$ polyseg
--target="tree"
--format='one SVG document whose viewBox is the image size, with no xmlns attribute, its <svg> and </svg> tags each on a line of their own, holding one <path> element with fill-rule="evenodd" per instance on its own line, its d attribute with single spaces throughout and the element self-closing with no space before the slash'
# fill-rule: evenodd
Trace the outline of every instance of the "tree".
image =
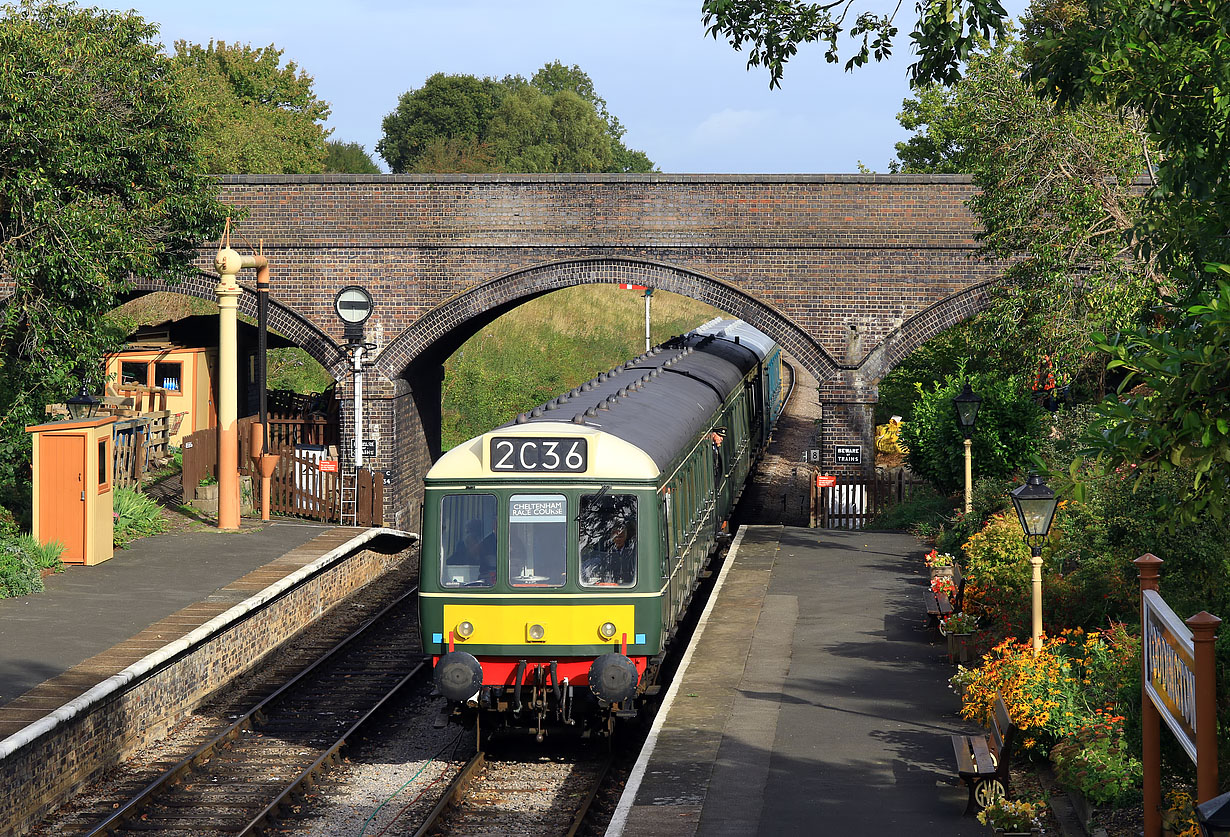
<svg viewBox="0 0 1230 837">
<path fill-rule="evenodd" d="M 480 79 L 471 75 L 449 75 L 437 73 L 428 78 L 422 87 L 402 94 L 396 110 L 386 116 L 382 122 L 383 136 L 375 148 L 396 174 L 416 170 L 416 162 L 433 140 L 457 140 L 463 143 L 479 143 L 485 139 L 488 126 L 507 92 L 507 87 L 491 78 Z"/>
<path fill-rule="evenodd" d="M 606 101 L 596 93 L 592 80 L 577 64 L 567 68 L 560 61 L 552 61 L 536 72 L 529 83 L 549 96 L 565 91 L 573 92 L 592 105 L 598 116 L 605 124 L 611 144 L 610 162 L 604 171 L 619 172 L 652 172 L 655 166 L 643 152 L 629 149 L 624 144 L 622 140 L 626 130 L 616 117 L 608 111 Z"/>
<path fill-rule="evenodd" d="M 528 81 L 516 75 L 499 80 L 463 75 L 433 74 L 421 88 L 403 93 L 397 109 L 383 120 L 384 136 L 376 148 L 395 172 L 526 172 L 653 171 L 653 163 L 641 152 L 628 149 L 622 142 L 623 126 L 609 113 L 605 101 L 597 95 L 591 79 L 577 66 L 569 67 L 551 61 Z"/>
<path fill-rule="evenodd" d="M 592 106 L 575 93 L 565 90 L 552 95 L 545 94 L 531 86 L 521 86 L 506 96 L 490 125 L 488 136 L 502 170 L 520 172 L 597 172 L 606 170 L 611 161 L 611 147 L 605 126 Z"/>
<path fill-rule="evenodd" d="M 0 312 L 0 484 L 20 481 L 29 471 L 29 438 L 22 427 L 43 420 L 43 404 L 73 395 L 83 376 L 98 391 L 100 356 L 116 347 L 121 335 L 104 327 L 105 315 L 132 277 L 178 278 L 193 275 L 198 242 L 218 235 L 227 209 L 216 201 L 216 183 L 206 175 L 198 144 L 200 126 L 186 106 L 170 60 L 159 53 L 156 28 L 138 16 L 43 2 L 4 7 L 0 26 L 0 164 L 0 272 L 15 283 L 15 292 Z"/>
<path fill-rule="evenodd" d="M 324 170 L 327 153 L 326 142 L 329 132 L 323 125 L 330 113 L 329 105 L 315 97 L 312 78 L 292 61 L 281 67 L 283 52 L 272 45 L 262 48 L 212 41 L 205 47 L 180 41 L 175 43 L 175 63 L 196 108 L 209 171 L 216 173 L 316 173 Z"/>
<path fill-rule="evenodd" d="M 980 190 L 968 203 L 980 222 L 983 254 L 1008 263 L 1002 280 L 992 290 L 992 307 L 975 322 L 973 345 L 989 346 L 1001 356 L 1016 356 L 1016 373 L 1029 373 L 1043 353 L 1064 376 L 1081 376 L 1101 398 L 1105 358 L 1087 340 L 1090 330 L 1112 331 L 1136 326 L 1143 312 L 1158 302 L 1161 279 L 1151 263 L 1135 257 L 1127 240 L 1136 222 L 1140 198 L 1134 186 L 1135 175 L 1145 167 L 1145 140 L 1138 120 L 1093 103 L 1063 109 L 1021 77 L 1026 69 L 1015 38 L 1007 37 L 991 49 L 972 53 L 963 78 L 952 87 L 927 86 L 906 102 L 899 121 L 915 135 L 897 147 L 899 161 L 890 168 L 911 173 L 969 172 Z"/>
<path fill-rule="evenodd" d="M 329 140 L 326 145 L 327 151 L 324 171 L 335 173 L 370 174 L 380 174 L 380 169 L 366 152 L 362 144 L 355 142 L 345 142 Z"/>
<path fill-rule="evenodd" d="M 838 39 L 845 33 L 858 44 L 845 65 L 846 71 L 865 64 L 873 57 L 877 62 L 891 57 L 896 30 L 896 10 L 887 16 L 867 11 L 860 12 L 848 26 L 847 17 L 855 11 L 855 0 L 810 3 L 799 0 L 703 0 L 702 9 L 705 32 L 715 38 L 723 35 L 736 51 L 749 46 L 748 67 L 763 66 L 769 70 L 771 87 L 779 86 L 787 63 L 801 44 L 820 42 L 826 44 L 825 59 L 832 64 L 840 61 Z M 919 17 L 911 37 L 919 56 L 910 69 L 911 81 L 916 87 L 933 82 L 952 84 L 960 77 L 959 67 L 979 42 L 1003 35 L 1007 13 L 997 0 L 951 0 L 918 4 Z"/>
</svg>

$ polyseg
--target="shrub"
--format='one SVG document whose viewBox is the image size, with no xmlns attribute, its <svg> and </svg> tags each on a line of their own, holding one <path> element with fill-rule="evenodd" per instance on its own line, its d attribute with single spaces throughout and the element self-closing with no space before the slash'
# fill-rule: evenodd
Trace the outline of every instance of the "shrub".
<svg viewBox="0 0 1230 837">
<path fill-rule="evenodd" d="M 20 534 L 15 541 L 17 545 L 37 569 L 51 569 L 58 572 L 64 568 L 61 559 L 65 546 L 56 540 L 47 544 L 42 544 L 30 534 Z"/>
<path fill-rule="evenodd" d="M 1059 782 L 1066 787 L 1079 791 L 1091 802 L 1098 805 L 1111 805 L 1122 804 L 1135 798 L 1142 778 L 1141 762 L 1129 754 L 1124 744 L 1123 717 L 1104 714 L 1099 721 L 1083 725 L 1053 747 L 1050 755 Z"/>
<path fill-rule="evenodd" d="M 128 488 L 117 488 L 114 494 L 114 522 L 113 545 L 122 546 L 138 538 L 159 533 L 164 530 L 165 524 L 161 516 L 160 505 L 145 495 Z"/>
<path fill-rule="evenodd" d="M 38 569 L 17 540 L 12 538 L 0 539 L 0 597 L 16 597 L 41 592 L 45 589 Z"/>
<path fill-rule="evenodd" d="M 988 476 L 1003 478 L 1021 469 L 1036 451 L 1043 435 L 1042 411 L 1029 395 L 1023 379 L 1012 377 L 1002 378 L 975 374 L 970 376 L 971 386 L 983 400 L 978 416 L 977 428 L 973 435 L 972 460 L 975 477 Z M 907 460 L 911 470 L 931 482 L 942 491 L 954 491 L 964 486 L 964 444 L 951 401 L 961 390 L 964 380 L 964 369 L 960 369 L 929 391 L 919 385 L 912 420 L 902 426 L 901 440 L 908 448 Z"/>
<path fill-rule="evenodd" d="M 867 524 L 867 528 L 885 530 L 907 530 L 924 537 L 939 528 L 953 511 L 954 501 L 950 496 L 941 494 L 931 487 L 924 485 L 909 496 L 905 501 L 889 506 Z"/>
</svg>

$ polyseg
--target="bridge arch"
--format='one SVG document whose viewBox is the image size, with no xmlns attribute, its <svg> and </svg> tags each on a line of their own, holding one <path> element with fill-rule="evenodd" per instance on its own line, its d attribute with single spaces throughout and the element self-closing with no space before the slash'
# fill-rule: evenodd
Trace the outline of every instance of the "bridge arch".
<svg viewBox="0 0 1230 837">
<path fill-rule="evenodd" d="M 345 368 L 345 357 L 339 345 L 308 318 L 294 309 L 271 297 L 268 308 L 269 327 L 287 338 L 303 349 L 335 377 Z M 131 298 L 143 294 L 161 291 L 181 294 L 213 302 L 217 301 L 216 289 L 219 279 L 217 275 L 202 271 L 177 283 L 169 283 L 160 279 L 143 278 L 133 281 L 125 297 Z M 257 318 L 257 293 L 252 289 L 241 285 L 242 293 L 238 302 L 239 312 Z"/>
<path fill-rule="evenodd" d="M 515 270 L 470 288 L 421 315 L 381 352 L 374 366 L 387 378 L 396 378 L 426 355 L 440 362 L 470 336 L 503 313 L 532 298 L 563 288 L 591 284 L 639 284 L 689 297 L 741 318 L 778 341 L 788 352 L 822 381 L 837 372 L 838 364 L 805 331 L 772 306 L 714 277 L 673 265 L 640 259 L 602 257 L 559 260 Z"/>
</svg>

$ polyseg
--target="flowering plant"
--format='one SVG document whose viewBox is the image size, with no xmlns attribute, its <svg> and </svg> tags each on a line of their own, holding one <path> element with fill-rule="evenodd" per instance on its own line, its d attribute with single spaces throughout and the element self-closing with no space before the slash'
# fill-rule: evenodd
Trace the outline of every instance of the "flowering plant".
<svg viewBox="0 0 1230 837">
<path fill-rule="evenodd" d="M 951 599 L 956 595 L 956 586 L 950 577 L 944 576 L 938 576 L 931 580 L 931 591 L 937 595 L 942 593 Z"/>
<path fill-rule="evenodd" d="M 1019 800 L 1009 800 L 1001 796 L 995 796 L 977 816 L 979 823 L 1008 832 L 1027 832 L 1042 825 L 1038 819 L 1042 806 L 1040 802 L 1027 802 Z"/>
<path fill-rule="evenodd" d="M 1196 817 L 1194 800 L 1190 794 L 1181 790 L 1171 790 L 1166 794 L 1165 803 L 1162 807 L 1162 816 L 1163 828 L 1170 831 L 1177 837 L 1200 837 L 1201 831 Z"/>
<path fill-rule="evenodd" d="M 961 612 L 957 612 L 941 620 L 940 627 L 945 634 L 966 634 L 971 633 L 977 628 L 977 617 Z"/>
<path fill-rule="evenodd" d="M 953 566 L 955 559 L 953 555 L 946 553 L 940 553 L 934 549 L 925 556 L 925 562 L 927 567 L 931 568 Z"/>
<path fill-rule="evenodd" d="M 1056 775 L 1061 784 L 1079 791 L 1094 804 L 1115 804 L 1128 797 L 1139 784 L 1142 776 L 1141 762 L 1130 755 L 1123 743 L 1123 717 L 1103 711 L 1096 722 L 1083 725 L 1052 748 L 1050 756 L 1055 765 Z"/>
</svg>

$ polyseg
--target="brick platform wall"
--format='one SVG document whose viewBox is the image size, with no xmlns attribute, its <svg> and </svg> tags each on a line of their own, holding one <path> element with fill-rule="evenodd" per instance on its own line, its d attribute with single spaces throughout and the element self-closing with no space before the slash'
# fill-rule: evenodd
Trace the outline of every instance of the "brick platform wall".
<svg viewBox="0 0 1230 837">
<path fill-rule="evenodd" d="M 140 748 L 160 738 L 217 690 L 260 663 L 264 658 L 336 604 L 404 559 L 404 553 L 392 556 L 365 549 L 339 561 L 124 692 L 65 723 L 0 762 L 0 833 L 19 835 L 29 830 L 68 796 L 100 776 Z"/>
</svg>

